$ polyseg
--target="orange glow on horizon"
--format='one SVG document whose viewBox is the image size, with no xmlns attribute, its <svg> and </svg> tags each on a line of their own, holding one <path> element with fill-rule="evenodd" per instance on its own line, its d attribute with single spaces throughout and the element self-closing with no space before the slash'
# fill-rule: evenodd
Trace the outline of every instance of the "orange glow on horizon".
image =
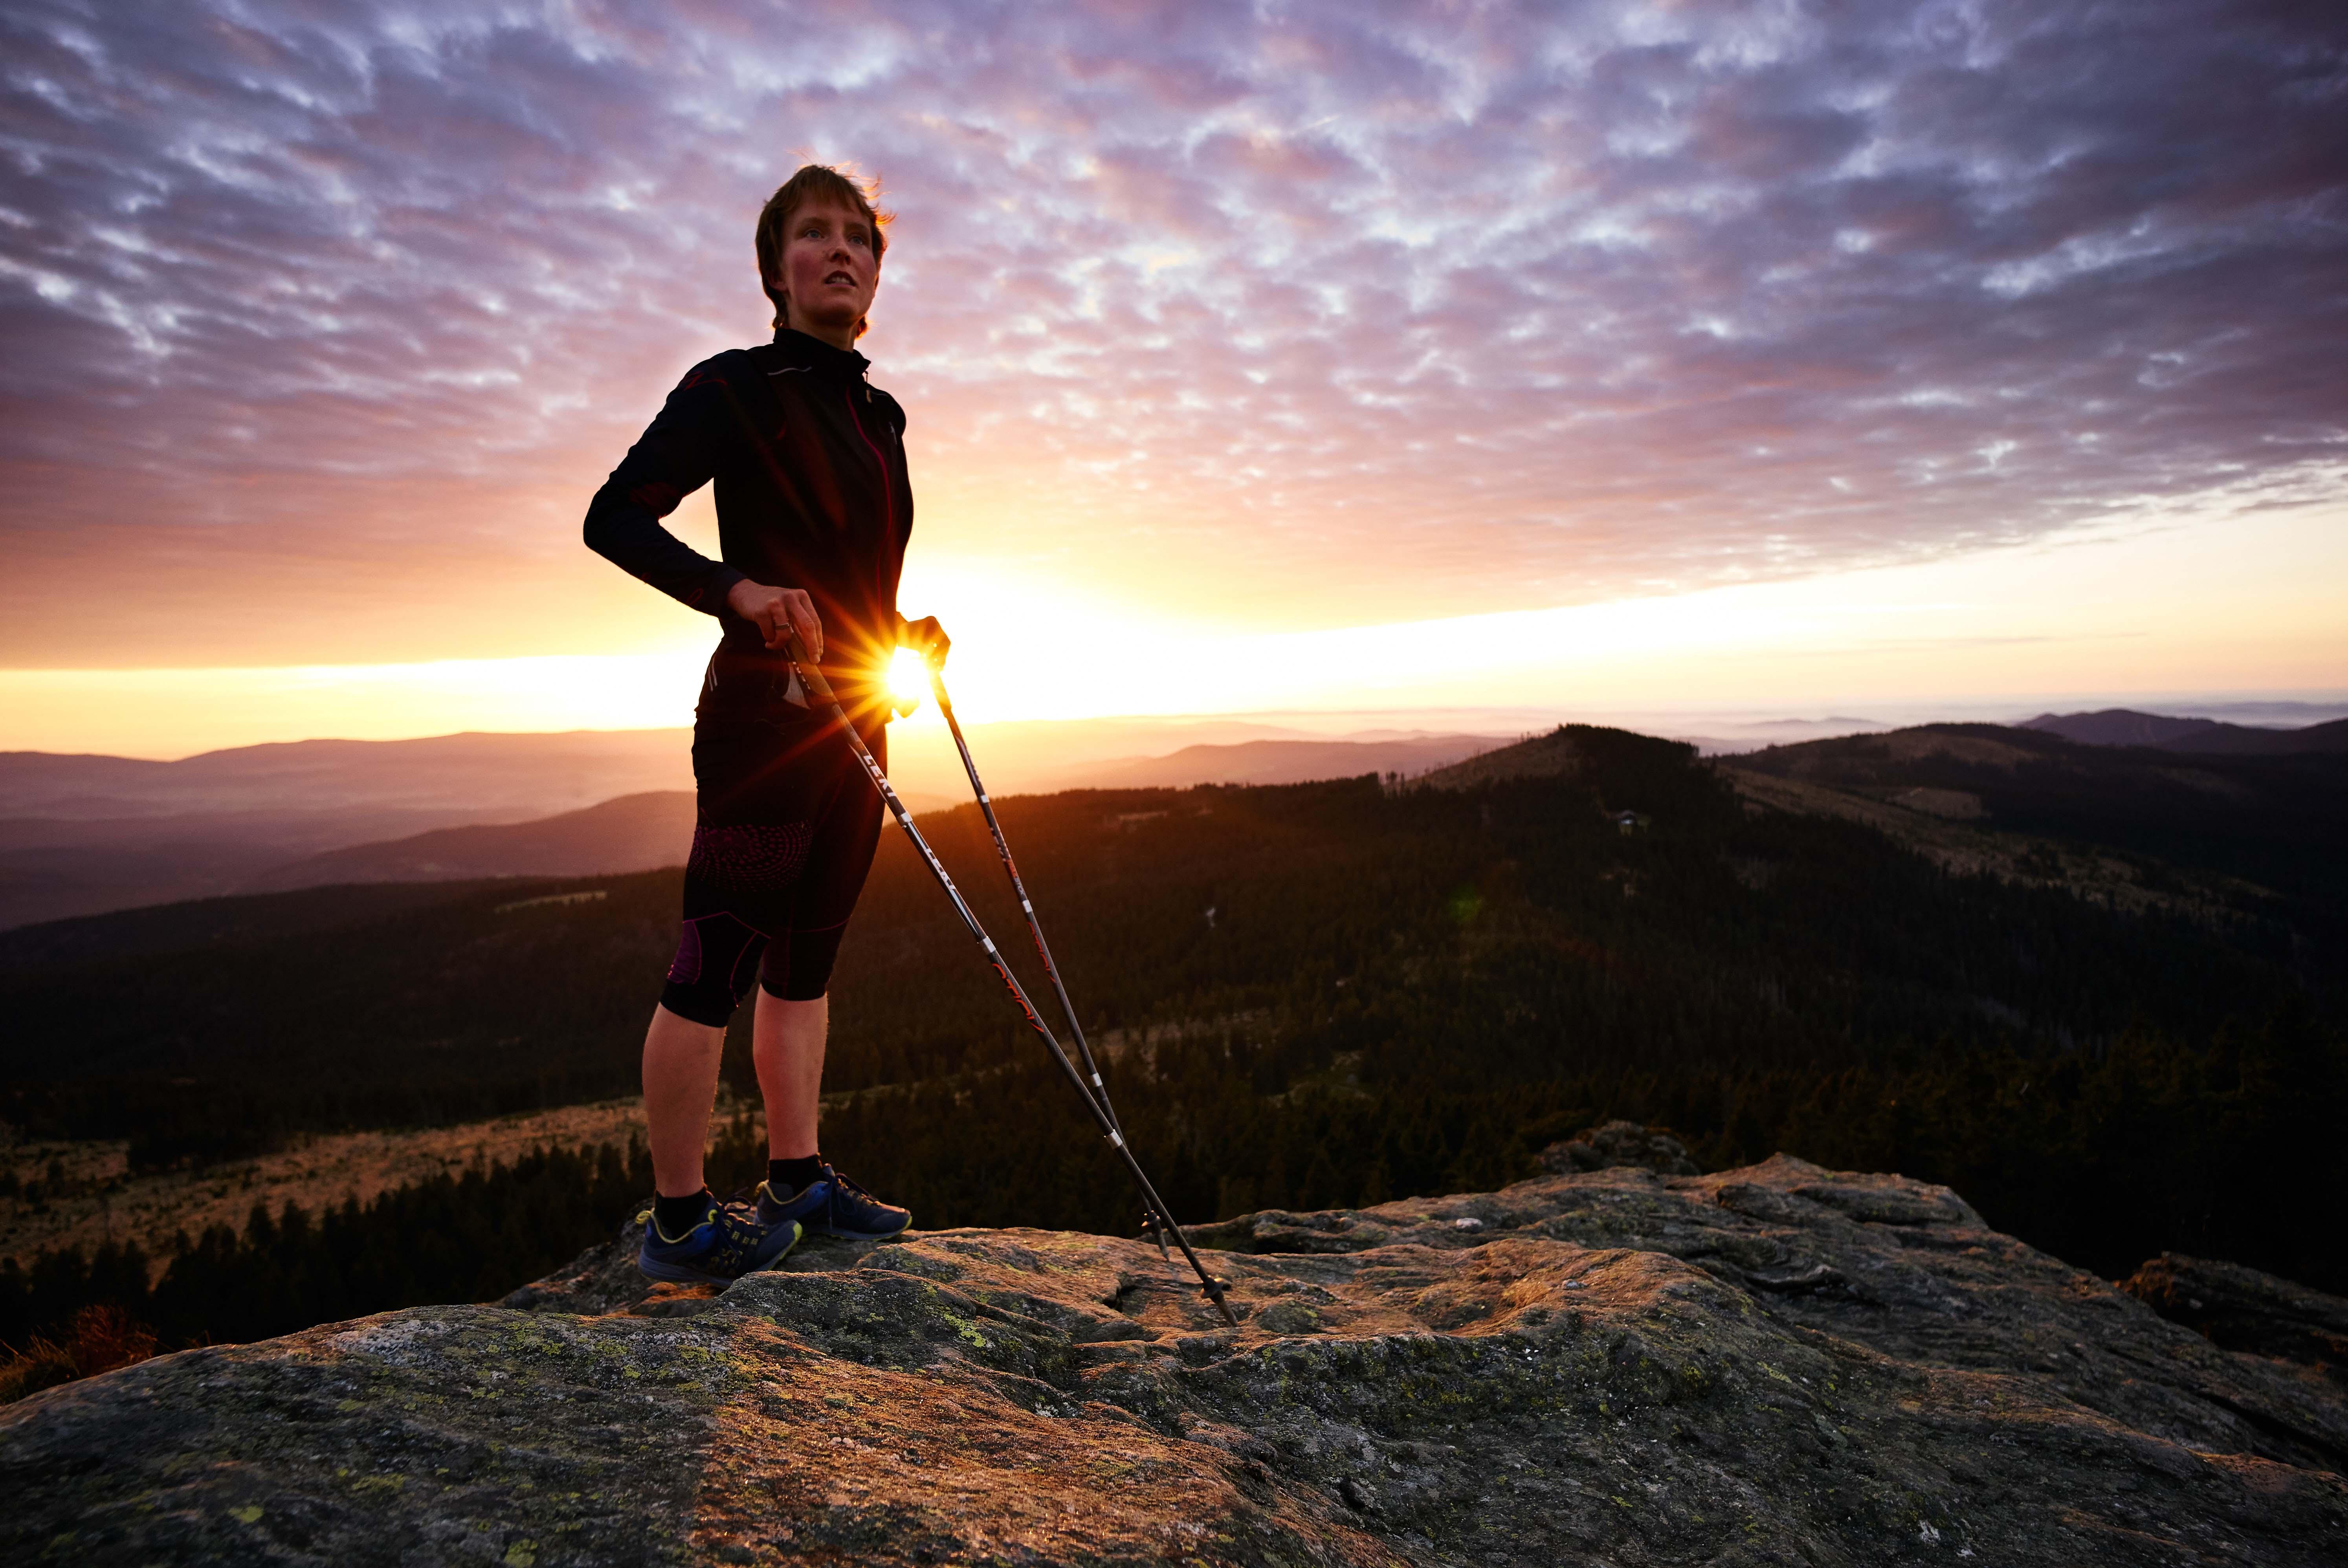
<svg viewBox="0 0 2348 1568">
<path fill-rule="evenodd" d="M 916 553 L 901 600 L 911 613 L 938 615 L 955 642 L 947 677 L 969 723 L 1148 716 L 1509 709 L 1579 714 L 1877 702 L 1911 710 L 1932 702 L 2163 692 L 2326 693 L 2348 689 L 2348 506 L 2185 521 L 2162 530 L 1991 550 L 1938 562 L 1568 608 L 1312 631 L 1205 628 L 1143 602 L 1116 603 L 988 562 Z M 324 736 L 384 739 L 452 733 L 688 726 L 708 643 L 695 634 L 643 652 L 288 668 L 0 671 L 0 747 L 164 757 L 238 744 Z M 900 692 L 926 692 L 920 657 L 908 649 L 896 665 Z M 905 723 L 922 728 L 940 722 L 927 704 Z"/>
</svg>

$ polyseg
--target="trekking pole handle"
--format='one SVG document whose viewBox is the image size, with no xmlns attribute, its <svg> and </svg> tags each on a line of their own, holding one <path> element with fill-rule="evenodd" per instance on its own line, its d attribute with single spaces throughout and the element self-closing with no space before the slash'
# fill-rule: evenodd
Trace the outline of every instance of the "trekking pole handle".
<svg viewBox="0 0 2348 1568">
<path fill-rule="evenodd" d="M 794 630 L 788 638 L 787 651 L 813 700 L 820 705 L 838 709 L 838 702 L 827 680 L 808 651 L 798 633 Z M 846 723 L 844 710 L 840 714 L 842 722 Z"/>
</svg>

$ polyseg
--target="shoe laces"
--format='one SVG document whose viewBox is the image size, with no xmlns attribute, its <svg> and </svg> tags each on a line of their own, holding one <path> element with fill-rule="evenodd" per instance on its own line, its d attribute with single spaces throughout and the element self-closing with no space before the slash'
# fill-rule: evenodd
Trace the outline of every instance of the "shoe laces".
<svg viewBox="0 0 2348 1568">
<path fill-rule="evenodd" d="M 825 1178 L 836 1185 L 867 1200 L 878 1204 L 879 1200 L 858 1182 L 826 1166 L 824 1171 Z"/>
</svg>

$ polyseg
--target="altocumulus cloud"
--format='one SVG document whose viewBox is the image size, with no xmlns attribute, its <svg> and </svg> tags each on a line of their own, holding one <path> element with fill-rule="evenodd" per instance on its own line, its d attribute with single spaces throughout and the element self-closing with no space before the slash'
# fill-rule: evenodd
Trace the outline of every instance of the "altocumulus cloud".
<svg viewBox="0 0 2348 1568">
<path fill-rule="evenodd" d="M 765 331 L 747 235 L 758 200 L 801 158 L 843 159 L 881 174 L 901 220 L 869 348 L 907 405 L 932 541 L 1236 618 L 1321 624 L 1546 604 L 1941 553 L 2221 494 L 2249 505 L 2339 492 L 2348 434 L 2348 11 L 2287 4 L 1408 5 L 959 5 L 106 4 L 16 0 L 0 16 L 0 397 L 12 585 L 2 661 L 283 654 L 259 627 L 350 584 L 504 603 L 449 651 L 549 646 L 512 593 L 532 573 L 584 572 L 572 529 L 586 496 L 687 363 Z M 104 573 L 166 567 L 196 600 L 170 638 L 91 616 Z"/>
</svg>

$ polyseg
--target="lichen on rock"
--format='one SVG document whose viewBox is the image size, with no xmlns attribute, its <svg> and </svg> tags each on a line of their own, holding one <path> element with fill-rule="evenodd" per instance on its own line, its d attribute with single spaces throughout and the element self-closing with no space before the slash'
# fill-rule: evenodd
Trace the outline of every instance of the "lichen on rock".
<svg viewBox="0 0 2348 1568">
<path fill-rule="evenodd" d="M 1616 1119 L 1585 1131 L 1574 1139 L 1549 1145 L 1538 1154 L 1540 1164 L 1557 1174 L 1626 1166 L 1640 1166 L 1664 1174 L 1698 1174 L 1700 1170 L 1683 1143 L 1666 1132 Z"/>
<path fill-rule="evenodd" d="M 1231 1330 L 1148 1242 L 1020 1230 L 932 1232 L 868 1248 L 818 1244 L 722 1291 L 654 1291 L 633 1274 L 631 1234 L 495 1306 L 414 1308 L 250 1346 L 185 1352 L 36 1396 L 0 1414 L 0 1475 L 15 1502 L 0 1527 L 10 1562 L 343 1563 L 2331 1563 L 2348 1532 L 2348 1399 L 2320 1370 L 2225 1349 L 2115 1288 L 1990 1229 L 1952 1193 L 1896 1177 L 1828 1172 L 1784 1156 L 1748 1169 L 1693 1176 L 1632 1163 L 1550 1174 L 1502 1190 L 1318 1214 L 1262 1214 L 1198 1229 L 1242 1320 Z"/>
</svg>

